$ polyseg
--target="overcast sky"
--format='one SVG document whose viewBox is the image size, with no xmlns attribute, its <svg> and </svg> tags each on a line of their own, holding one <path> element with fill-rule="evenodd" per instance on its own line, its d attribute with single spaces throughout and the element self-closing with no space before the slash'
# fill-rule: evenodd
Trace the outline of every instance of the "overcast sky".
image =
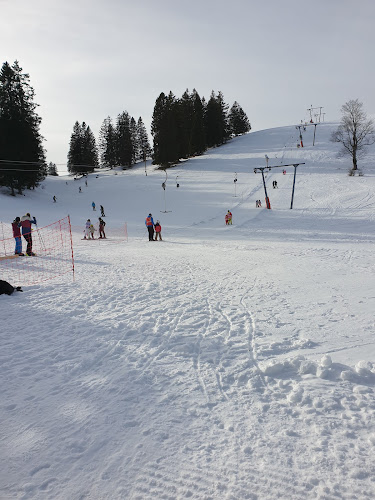
<svg viewBox="0 0 375 500">
<path fill-rule="evenodd" d="M 0 63 L 18 60 L 24 72 L 30 74 L 30 82 L 36 93 L 35 101 L 39 104 L 38 113 L 42 118 L 41 134 L 46 138 L 47 161 L 65 165 L 74 123 L 86 121 L 97 137 L 102 122 L 108 115 L 114 119 L 125 110 L 137 120 L 141 116 L 149 132 L 155 100 L 161 92 L 172 92 L 179 98 L 186 89 L 196 89 L 201 97 L 209 98 L 211 91 L 222 91 L 227 105 L 237 100 L 248 116 L 254 130 L 297 123 L 308 118 L 307 108 L 322 106 L 325 122 L 340 119 L 340 108 L 347 100 L 358 98 L 369 115 L 375 114 L 374 64 L 375 32 L 375 0 L 226 0 L 193 0 L 189 1 L 165 0 L 0 0 Z"/>
</svg>

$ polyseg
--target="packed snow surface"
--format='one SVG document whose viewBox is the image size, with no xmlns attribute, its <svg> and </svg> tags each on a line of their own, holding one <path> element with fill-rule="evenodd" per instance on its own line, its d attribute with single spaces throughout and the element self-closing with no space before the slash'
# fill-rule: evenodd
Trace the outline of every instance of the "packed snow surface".
<svg viewBox="0 0 375 500">
<path fill-rule="evenodd" d="M 87 183 L 67 177 L 47 178 L 39 189 L 14 198 L 0 191 L 0 219 L 5 225 L 27 212 L 37 217 L 39 228 L 71 214 L 76 277 L 69 275 L 24 288 L 24 293 L 0 297 L 1 454 L 0 499 L 98 500 L 137 499 L 267 500 L 280 499 L 375 499 L 375 346 L 375 283 L 374 250 L 375 200 L 374 149 L 360 162 L 364 176 L 349 177 L 350 159 L 337 159 L 337 145 L 328 141 L 335 124 L 319 124 L 313 147 L 313 126 L 304 131 L 304 148 L 297 148 L 298 134 L 294 126 L 251 133 L 165 171 L 144 164 L 125 171 L 102 171 L 88 176 Z M 92 201 L 105 207 L 108 240 L 82 241 L 86 218 L 96 221 L 101 212 L 91 210 Z M 295 168 L 291 166 L 264 172 L 272 210 L 265 209 L 262 175 L 253 168 L 266 166 L 266 153 L 271 166 L 301 163 L 296 169 L 294 204 L 290 209 Z M 163 242 L 149 242 L 144 222 L 149 212 L 161 222 Z M 224 216 L 231 209 L 234 225 L 225 227 Z M 119 237 L 126 221 L 129 240 Z M 263 208 L 254 206 L 259 198 Z"/>
</svg>

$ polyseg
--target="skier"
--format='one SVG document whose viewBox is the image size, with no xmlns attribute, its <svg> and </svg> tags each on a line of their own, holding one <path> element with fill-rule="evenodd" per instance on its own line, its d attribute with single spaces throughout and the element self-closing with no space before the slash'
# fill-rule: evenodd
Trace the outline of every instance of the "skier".
<svg viewBox="0 0 375 500">
<path fill-rule="evenodd" d="M 25 256 L 22 252 L 22 243 L 20 227 L 19 228 L 20 218 L 16 217 L 12 223 L 13 235 L 15 239 L 15 255 Z"/>
<path fill-rule="evenodd" d="M 79 193 L 83 192 L 81 191 L 81 187 L 79 187 Z"/>
<path fill-rule="evenodd" d="M 101 215 L 101 217 L 105 217 L 104 209 L 102 205 L 100 205 Z"/>
<path fill-rule="evenodd" d="M 154 241 L 153 234 L 154 236 L 154 223 L 151 212 L 148 216 L 147 218 L 146 216 L 145 224 L 147 228 L 149 237 L 149 241 Z"/>
<path fill-rule="evenodd" d="M 25 216 L 21 217 L 20 221 L 18 225 L 20 227 L 22 227 L 22 234 L 25 239 L 27 243 L 26 255 L 31 256 L 35 256 L 35 253 L 32 252 L 32 242 L 31 225 L 34 224 L 38 224 L 34 216 L 32 220 L 29 212 Z"/>
<path fill-rule="evenodd" d="M 157 220 L 155 226 L 155 241 L 157 241 L 159 235 L 160 242 L 161 240 L 162 242 L 161 231 L 161 227 L 160 222 L 161 221 Z"/>
<path fill-rule="evenodd" d="M 91 239 L 95 239 L 94 236 L 95 229 L 93 225 L 94 224 L 90 224 L 89 230 L 90 232 L 89 240 L 91 235 Z"/>
<path fill-rule="evenodd" d="M 106 238 L 106 237 L 105 233 L 104 228 L 106 224 L 104 220 L 100 217 L 99 218 L 99 235 L 100 233 L 99 239 Z"/>
<path fill-rule="evenodd" d="M 93 211 L 96 211 L 96 207 L 95 202 L 92 202 L 92 205 Z"/>
<path fill-rule="evenodd" d="M 90 228 L 91 222 L 89 218 L 86 222 L 85 226 L 84 235 L 84 239 L 89 239 L 90 233 Z"/>
<path fill-rule="evenodd" d="M 230 210 L 228 210 L 227 215 L 227 222 L 228 220 L 227 224 L 229 225 L 232 225 L 232 212 L 231 214 Z"/>
<path fill-rule="evenodd" d="M 53 202 L 56 203 L 57 199 L 56 201 L 56 196 L 53 196 Z"/>
</svg>

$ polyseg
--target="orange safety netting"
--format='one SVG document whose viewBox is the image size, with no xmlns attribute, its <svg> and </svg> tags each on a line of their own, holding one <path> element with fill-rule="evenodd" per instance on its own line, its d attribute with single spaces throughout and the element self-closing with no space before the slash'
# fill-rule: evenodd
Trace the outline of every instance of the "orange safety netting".
<svg viewBox="0 0 375 500">
<path fill-rule="evenodd" d="M 23 256 L 15 255 L 15 239 L 13 236 L 11 224 L 4 224 L 0 222 L 0 257 L 0 279 L 7 281 L 14 286 L 34 284 L 54 278 L 70 272 L 74 275 L 74 260 L 70 219 L 68 215 L 67 217 L 45 227 L 33 229 L 31 234 L 32 238 L 32 250 L 37 256 L 26 256 L 26 247 L 27 243 L 24 237 L 21 236 Z"/>
</svg>

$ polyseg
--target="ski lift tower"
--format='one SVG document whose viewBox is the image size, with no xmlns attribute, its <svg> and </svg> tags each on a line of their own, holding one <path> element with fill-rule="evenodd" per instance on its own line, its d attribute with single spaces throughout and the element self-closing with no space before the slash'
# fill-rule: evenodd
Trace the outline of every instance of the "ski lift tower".
<svg viewBox="0 0 375 500">
<path fill-rule="evenodd" d="M 297 163 L 285 165 L 282 165 L 268 166 L 268 159 L 267 162 L 267 166 L 265 167 L 258 167 L 254 168 L 254 173 L 261 172 L 265 194 L 266 206 L 267 209 L 271 209 L 271 207 L 267 192 L 264 174 L 264 170 L 269 171 L 270 171 L 274 168 L 284 168 L 289 166 L 293 166 L 294 168 L 294 174 L 292 191 L 291 200 L 291 204 L 290 209 L 294 208 L 293 207 L 294 196 L 295 184 L 296 174 L 297 168 L 299 165 L 303 165 L 306 163 Z"/>
<path fill-rule="evenodd" d="M 164 204 L 165 210 L 163 211 L 160 212 L 162 213 L 167 213 L 171 212 L 166 209 L 166 197 L 165 192 L 166 188 L 167 176 L 168 178 L 167 173 L 167 171 L 165 171 L 166 176 L 165 180 L 162 184 L 162 186 L 164 193 Z"/>
</svg>

